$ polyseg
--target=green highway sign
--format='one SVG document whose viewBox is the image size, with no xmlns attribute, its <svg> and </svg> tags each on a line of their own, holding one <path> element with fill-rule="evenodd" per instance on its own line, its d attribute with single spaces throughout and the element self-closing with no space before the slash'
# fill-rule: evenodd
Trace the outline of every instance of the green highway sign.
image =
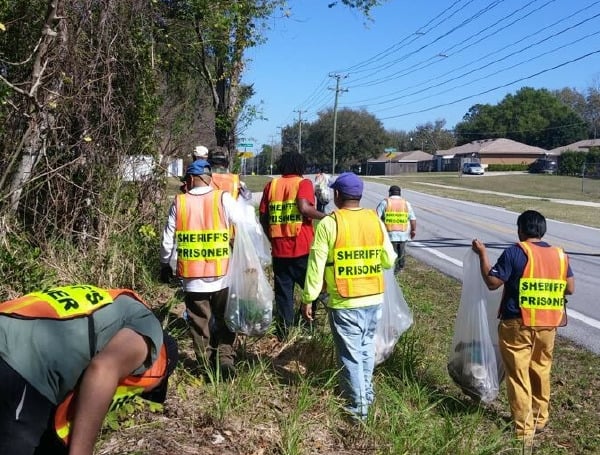
<svg viewBox="0 0 600 455">
<path fill-rule="evenodd" d="M 398 150 L 394 147 L 388 147 L 383 150 L 388 153 L 392 152 L 396 152 Z"/>
<path fill-rule="evenodd" d="M 239 147 L 245 148 L 249 148 L 253 147 L 253 144 L 251 143 L 241 143 L 240 142 Z"/>
</svg>

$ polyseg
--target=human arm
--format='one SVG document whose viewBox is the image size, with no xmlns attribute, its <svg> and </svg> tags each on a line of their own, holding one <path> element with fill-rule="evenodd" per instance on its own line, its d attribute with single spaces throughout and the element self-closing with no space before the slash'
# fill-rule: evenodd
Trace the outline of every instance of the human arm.
<svg viewBox="0 0 600 455">
<path fill-rule="evenodd" d="M 173 254 L 175 246 L 176 211 L 176 206 L 174 201 L 170 208 L 167 221 L 163 230 L 160 254 L 160 265 L 161 263 L 160 278 L 161 282 L 165 283 L 169 283 L 172 275 L 172 272 L 170 264 L 170 260 Z"/>
<path fill-rule="evenodd" d="M 472 242 L 472 248 L 474 252 L 478 255 L 480 264 L 480 272 L 483 279 L 489 290 L 494 290 L 498 288 L 504 284 L 504 281 L 497 277 L 489 275 L 491 268 L 485 245 L 479 239 L 474 239 Z"/>
<path fill-rule="evenodd" d="M 259 206 L 259 222 L 261 225 L 266 236 L 270 239 L 269 219 L 268 200 L 268 196 L 270 189 L 270 182 L 266 184 L 263 193 Z"/>
<path fill-rule="evenodd" d="M 299 211 L 304 218 L 320 220 L 327 215 L 315 209 L 315 204 L 314 189 L 311 181 L 307 179 L 303 179 L 300 184 L 296 200 L 296 204 Z"/>
<path fill-rule="evenodd" d="M 323 288 L 323 282 L 325 269 L 328 259 L 329 252 L 333 245 L 332 229 L 335 227 L 335 220 L 331 217 L 327 217 L 316 226 L 314 238 L 309 255 L 305 281 L 301 297 L 303 303 L 301 307 L 302 314 L 304 318 L 310 321 L 313 319 L 311 303 L 316 300 Z"/>
<path fill-rule="evenodd" d="M 410 228 L 410 238 L 413 239 L 416 235 L 416 229 L 417 225 L 416 218 L 414 211 L 411 204 L 407 201 L 408 214 L 409 218 Z"/>
<path fill-rule="evenodd" d="M 385 226 L 380 219 L 380 225 L 383 232 L 383 245 L 381 259 L 382 265 L 384 269 L 389 269 L 393 266 L 397 257 L 397 254 L 390 240 Z"/>
<path fill-rule="evenodd" d="M 129 328 L 123 328 L 116 333 L 103 350 L 94 356 L 84 373 L 78 389 L 74 414 L 71 441 L 69 445 L 69 455 L 91 455 L 97 437 L 119 381 L 141 366 L 149 356 L 149 348 L 146 339 L 140 334 Z"/>
</svg>

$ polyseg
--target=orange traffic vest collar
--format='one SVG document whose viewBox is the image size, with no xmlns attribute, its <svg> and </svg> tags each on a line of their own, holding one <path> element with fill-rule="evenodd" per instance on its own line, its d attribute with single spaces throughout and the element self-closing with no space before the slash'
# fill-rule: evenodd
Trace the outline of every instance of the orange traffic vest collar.
<svg viewBox="0 0 600 455">
<path fill-rule="evenodd" d="M 213 172 L 211 179 L 211 185 L 216 189 L 229 192 L 232 196 L 234 200 L 237 200 L 239 193 L 240 184 L 240 180 L 239 175 L 235 174 L 227 173 L 217 173 Z"/>
<path fill-rule="evenodd" d="M 297 206 L 296 200 L 300 184 L 303 178 L 299 177 L 274 178 L 271 182 L 268 205 L 269 213 L 269 232 L 271 238 L 284 237 L 294 237 L 298 235 L 301 229 L 303 218 Z"/>
<path fill-rule="evenodd" d="M 333 255 L 334 276 L 337 289 L 340 295 L 346 298 L 359 297 L 383 293 L 384 287 L 381 256 L 383 241 L 383 234 L 378 216 L 373 210 L 367 209 L 350 210 L 346 209 L 341 209 L 334 212 L 337 231 Z"/>
<path fill-rule="evenodd" d="M 185 278 L 197 278 L 220 277 L 226 275 L 228 269 L 230 253 L 230 234 L 222 202 L 223 190 L 214 190 L 206 194 L 196 195 L 188 193 L 178 195 L 175 200 L 176 206 L 177 271 L 179 276 Z"/>
<path fill-rule="evenodd" d="M 407 230 L 408 226 L 408 217 L 409 217 L 406 200 L 403 198 L 386 198 L 386 208 L 384 212 L 384 223 L 388 232 L 392 232 L 399 231 L 403 232 Z"/>
<path fill-rule="evenodd" d="M 527 263 L 519 282 L 519 304 L 523 321 L 523 325 L 535 327 L 555 327 L 563 325 L 565 313 L 565 294 L 568 263 L 567 257 L 562 249 L 557 247 L 542 247 L 529 242 L 521 242 L 517 244 L 522 248 L 527 257 Z"/>
</svg>

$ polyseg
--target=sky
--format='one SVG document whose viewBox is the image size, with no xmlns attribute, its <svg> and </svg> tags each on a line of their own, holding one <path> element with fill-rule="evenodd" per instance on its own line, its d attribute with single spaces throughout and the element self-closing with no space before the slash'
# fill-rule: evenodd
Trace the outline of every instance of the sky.
<svg viewBox="0 0 600 455">
<path fill-rule="evenodd" d="M 249 50 L 246 55 L 248 60 L 244 83 L 253 84 L 255 94 L 251 102 L 259 107 L 266 120 L 257 120 L 240 133 L 240 141 L 254 144 L 246 150 L 260 153 L 261 144 L 279 143 L 281 126 L 296 124 L 300 118 L 311 123 L 318 118 L 318 112 L 334 106 L 336 80 L 339 75 L 338 108 L 365 109 L 379 119 L 387 130 L 413 130 L 417 125 L 444 119 L 449 130 L 476 104 L 495 104 L 524 86 L 552 89 L 568 87 L 584 92 L 590 86 L 600 86 L 600 0 L 390 0 L 373 10 L 370 22 L 361 13 L 338 4 L 330 9 L 327 5 L 334 0 L 290 0 L 286 12 L 279 11 L 269 20 L 265 43 Z"/>
</svg>

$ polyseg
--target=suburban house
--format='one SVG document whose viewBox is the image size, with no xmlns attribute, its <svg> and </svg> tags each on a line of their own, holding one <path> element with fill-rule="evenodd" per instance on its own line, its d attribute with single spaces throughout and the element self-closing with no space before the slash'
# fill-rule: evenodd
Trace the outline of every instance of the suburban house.
<svg viewBox="0 0 600 455">
<path fill-rule="evenodd" d="M 412 173 L 420 171 L 429 171 L 433 155 L 419 150 L 405 152 L 400 152 L 384 153 L 377 157 L 363 162 L 359 168 L 359 173 L 366 175 L 396 175 L 404 173 Z"/>
<path fill-rule="evenodd" d="M 575 152 L 587 152 L 590 148 L 595 147 L 600 147 L 600 139 L 590 139 L 586 140 L 583 140 L 567 145 L 559 147 L 549 150 L 548 154 L 557 155 L 561 155 L 565 151 L 569 150 Z"/>
<path fill-rule="evenodd" d="M 513 140 L 502 138 L 473 141 L 447 150 L 441 150 L 437 151 L 434 157 L 433 171 L 457 171 L 462 168 L 463 164 L 469 162 L 479 162 L 485 167 L 490 164 L 529 164 L 539 158 L 551 154 L 548 150 L 538 147 L 530 146 Z"/>
</svg>

